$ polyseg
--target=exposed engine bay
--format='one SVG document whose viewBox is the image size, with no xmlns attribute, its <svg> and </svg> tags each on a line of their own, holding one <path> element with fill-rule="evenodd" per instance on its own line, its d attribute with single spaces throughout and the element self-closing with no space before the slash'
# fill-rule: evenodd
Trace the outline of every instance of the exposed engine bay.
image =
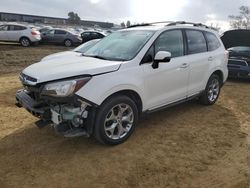
<svg viewBox="0 0 250 188">
<path fill-rule="evenodd" d="M 36 117 L 41 119 L 35 123 L 40 128 L 41 128 L 47 125 L 50 125 L 54 127 L 56 132 L 61 133 L 66 137 L 89 136 L 92 131 L 91 122 L 92 122 L 91 118 L 90 111 L 92 111 L 92 106 L 86 102 L 76 96 L 65 98 L 54 98 L 45 96 L 41 96 L 39 92 L 40 88 L 33 87 L 29 87 L 25 86 L 25 89 L 18 91 L 16 97 L 17 101 L 16 105 L 19 107 L 23 107 Z"/>
</svg>

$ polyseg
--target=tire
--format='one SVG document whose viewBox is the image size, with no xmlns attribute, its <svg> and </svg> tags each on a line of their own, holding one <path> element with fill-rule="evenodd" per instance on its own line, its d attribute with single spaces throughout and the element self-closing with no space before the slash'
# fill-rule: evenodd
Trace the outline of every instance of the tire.
<svg viewBox="0 0 250 188">
<path fill-rule="evenodd" d="M 24 47 L 27 47 L 31 45 L 31 44 L 30 40 L 26 37 L 22 37 L 20 40 L 20 44 Z"/>
<path fill-rule="evenodd" d="M 74 44 L 73 43 L 70 39 L 66 39 L 64 42 L 64 44 L 66 47 L 70 47 Z"/>
<path fill-rule="evenodd" d="M 221 88 L 222 82 L 219 76 L 215 74 L 211 75 L 207 83 L 206 88 L 202 95 L 200 96 L 199 100 L 201 104 L 208 105 L 212 105 L 216 102 L 219 97 Z"/>
<path fill-rule="evenodd" d="M 107 100 L 103 103 L 98 111 L 95 124 L 94 135 L 96 139 L 100 142 L 104 144 L 111 145 L 115 145 L 120 144 L 127 140 L 131 135 L 133 133 L 138 121 L 138 110 L 136 105 L 134 101 L 128 97 L 123 95 L 119 95 L 111 98 Z"/>
</svg>

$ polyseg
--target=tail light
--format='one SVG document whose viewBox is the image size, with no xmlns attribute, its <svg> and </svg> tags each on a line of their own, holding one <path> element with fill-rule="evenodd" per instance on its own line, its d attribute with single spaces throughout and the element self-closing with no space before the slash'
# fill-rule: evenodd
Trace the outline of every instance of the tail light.
<svg viewBox="0 0 250 188">
<path fill-rule="evenodd" d="M 226 50 L 225 53 L 225 62 L 228 63 L 229 57 L 229 51 Z"/>
<path fill-rule="evenodd" d="M 32 31 L 31 34 L 34 35 L 38 35 L 41 34 L 37 31 Z"/>
</svg>

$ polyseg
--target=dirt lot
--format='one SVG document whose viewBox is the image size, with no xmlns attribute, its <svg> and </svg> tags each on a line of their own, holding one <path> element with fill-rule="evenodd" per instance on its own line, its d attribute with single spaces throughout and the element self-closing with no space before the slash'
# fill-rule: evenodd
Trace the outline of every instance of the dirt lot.
<svg viewBox="0 0 250 188">
<path fill-rule="evenodd" d="M 216 105 L 208 107 L 202 106 L 193 101 L 150 115 L 141 121 L 132 137 L 124 144 L 113 147 L 109 147 L 101 145 L 93 139 L 80 138 L 66 139 L 60 135 L 56 135 L 50 126 L 40 130 L 33 123 L 37 120 L 23 109 L 19 109 L 14 106 L 15 100 L 14 96 L 17 89 L 22 88 L 18 79 L 18 71 L 27 65 L 37 61 L 43 56 L 53 52 L 65 50 L 65 47 L 51 46 L 44 46 L 25 48 L 15 45 L 0 45 L 0 143 L 0 187 L 107 187 L 238 187 L 250 187 L 250 83 L 241 81 L 229 81 L 223 88 L 221 96 Z"/>
</svg>

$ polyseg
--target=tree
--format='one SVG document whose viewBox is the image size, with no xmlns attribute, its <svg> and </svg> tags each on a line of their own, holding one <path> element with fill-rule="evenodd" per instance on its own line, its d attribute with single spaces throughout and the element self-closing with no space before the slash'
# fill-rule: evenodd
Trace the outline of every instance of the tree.
<svg viewBox="0 0 250 188">
<path fill-rule="evenodd" d="M 221 29 L 220 25 L 217 23 L 211 23 L 210 26 L 211 28 L 219 32 Z"/>
<path fill-rule="evenodd" d="M 250 7 L 246 6 L 242 6 L 238 9 L 240 10 L 239 15 L 231 15 L 229 16 L 231 28 L 232 27 L 236 29 L 250 29 Z"/>
<path fill-rule="evenodd" d="M 125 23 L 123 21 L 121 24 L 122 29 L 123 28 L 125 28 Z"/>
<path fill-rule="evenodd" d="M 128 20 L 126 24 L 127 27 L 130 27 L 131 26 L 131 22 Z"/>
<path fill-rule="evenodd" d="M 75 24 L 79 24 L 81 20 L 81 18 L 77 15 L 79 14 L 72 12 L 74 11 L 72 11 L 68 13 L 68 19 L 69 23 Z"/>
</svg>

